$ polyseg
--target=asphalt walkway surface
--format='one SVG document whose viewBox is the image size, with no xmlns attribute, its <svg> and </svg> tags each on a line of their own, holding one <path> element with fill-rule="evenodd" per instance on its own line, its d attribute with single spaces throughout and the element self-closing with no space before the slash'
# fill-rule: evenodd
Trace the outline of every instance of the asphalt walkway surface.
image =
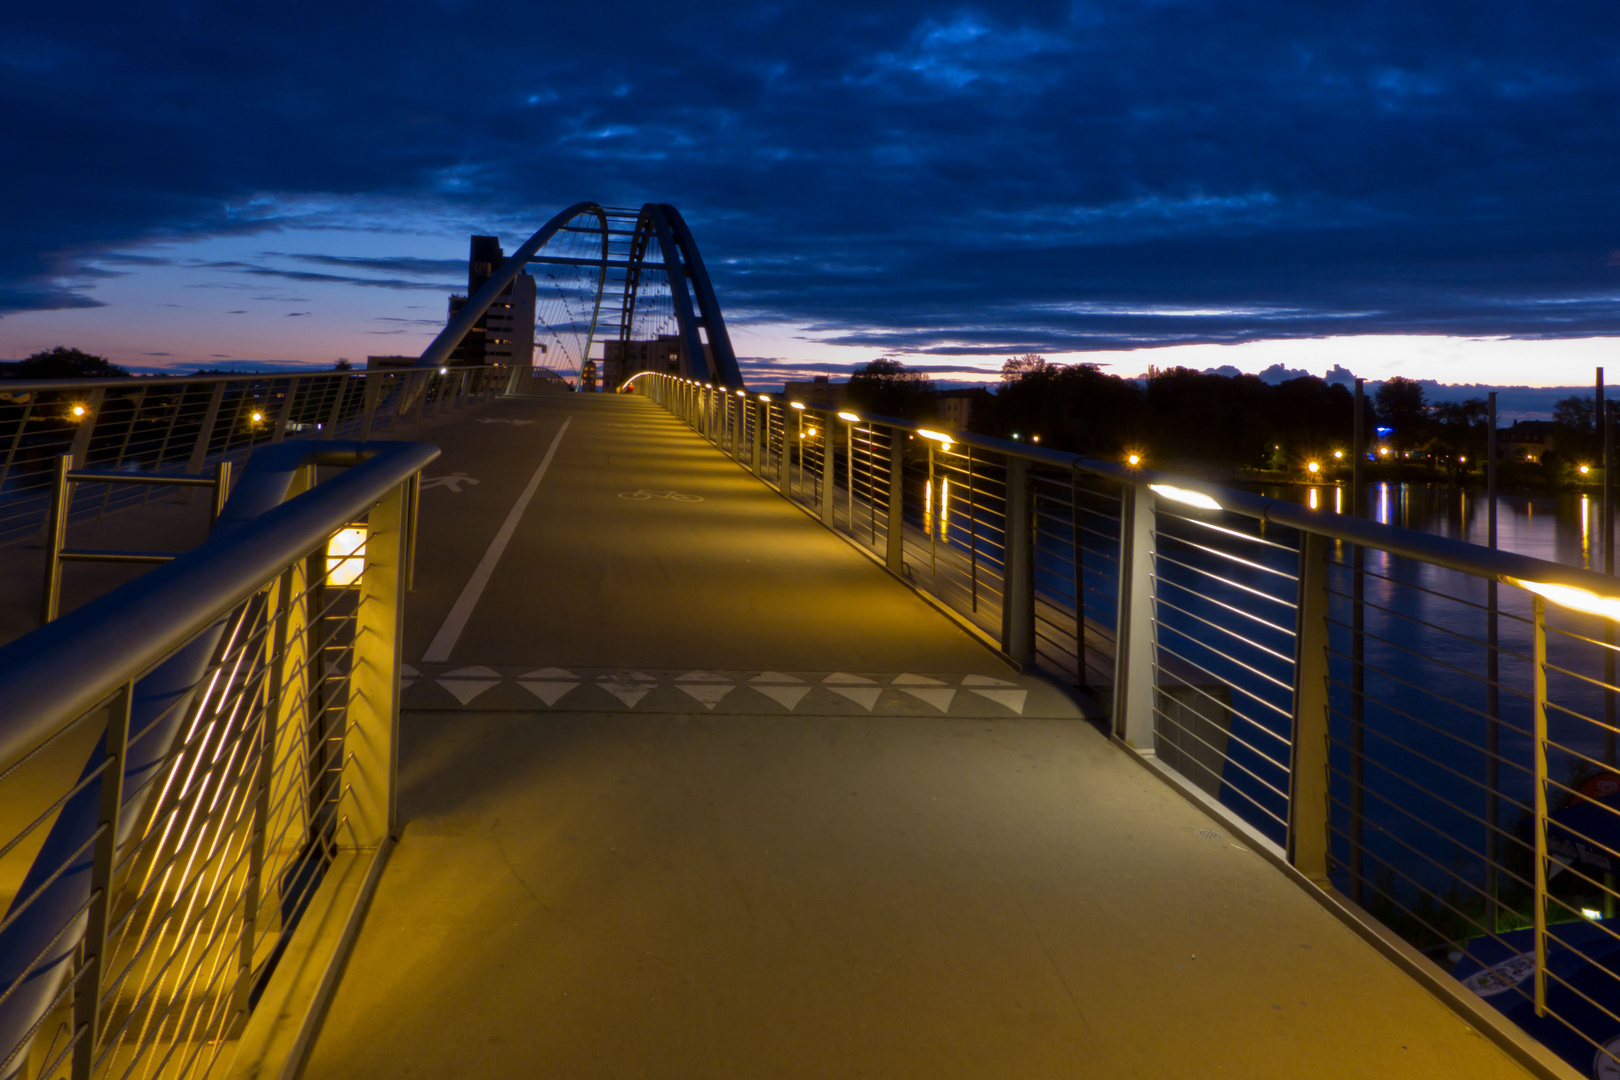
<svg viewBox="0 0 1620 1080">
<path fill-rule="evenodd" d="M 861 555 L 644 399 L 563 397 L 493 402 L 432 435 L 444 452 L 424 482 L 400 762 L 401 835 L 306 1070 L 307 1078 L 431 1077 L 1520 1077 L 1523 1070 L 1256 855 L 1111 745 L 1055 688 L 1019 674 Z"/>
</svg>

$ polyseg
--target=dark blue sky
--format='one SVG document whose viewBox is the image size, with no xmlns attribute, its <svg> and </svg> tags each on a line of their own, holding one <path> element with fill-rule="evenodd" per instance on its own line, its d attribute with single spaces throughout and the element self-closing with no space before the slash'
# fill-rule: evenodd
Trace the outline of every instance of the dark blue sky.
<svg viewBox="0 0 1620 1080">
<path fill-rule="evenodd" d="M 618 205 L 673 201 L 693 225 L 732 318 L 813 328 L 822 342 L 983 358 L 1166 344 L 1374 334 L 1588 338 L 1620 331 L 1620 6 L 1602 3 L 1109 3 L 958 5 L 821 1 L 758 4 L 174 4 L 8 5 L 0 20 L 0 194 L 0 340 L 30 312 L 82 310 L 106 301 L 106 282 L 176 260 L 174 242 L 247 236 L 255 256 L 215 269 L 283 287 L 357 282 L 416 304 L 447 281 L 466 230 L 494 227 L 511 243 L 563 205 L 587 197 Z M 374 252 L 358 242 L 324 253 L 287 249 L 288 229 L 408 229 L 413 221 L 444 243 Z M 443 301 L 434 296 L 417 317 L 439 318 Z"/>
</svg>

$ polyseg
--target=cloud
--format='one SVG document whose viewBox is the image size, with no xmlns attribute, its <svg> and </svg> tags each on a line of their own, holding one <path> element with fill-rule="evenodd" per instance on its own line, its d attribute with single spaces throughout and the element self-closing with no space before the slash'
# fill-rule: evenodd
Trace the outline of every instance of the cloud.
<svg viewBox="0 0 1620 1080">
<path fill-rule="evenodd" d="M 244 8 L 113 7 L 70 26 L 42 8 L 9 13 L 0 89 L 9 150 L 28 166 L 0 175 L 6 205 L 29 208 L 0 220 L 0 313 L 98 306 L 85 267 L 121 273 L 165 266 L 162 244 L 216 236 L 274 237 L 300 227 L 354 240 L 323 254 L 276 253 L 196 267 L 222 288 L 254 279 L 411 293 L 449 290 L 465 269 L 457 260 L 392 256 L 401 234 L 441 238 L 489 230 L 513 243 L 559 208 L 584 197 L 631 207 L 651 198 L 678 204 L 698 236 L 724 306 L 749 320 L 819 326 L 833 342 L 928 356 L 950 351 L 987 355 L 1364 334 L 1572 337 L 1620 333 L 1620 241 L 1609 226 L 1620 145 L 1602 136 L 1620 109 L 1620 7 L 1379 0 L 1351 7 L 1289 3 L 987 4 L 726 2 L 636 13 L 637 51 L 626 54 L 592 6 L 505 11 L 500 32 L 422 0 L 387 9 L 340 5 L 271 19 Z M 570 40 L 571 48 L 534 54 L 534 40 Z"/>
</svg>

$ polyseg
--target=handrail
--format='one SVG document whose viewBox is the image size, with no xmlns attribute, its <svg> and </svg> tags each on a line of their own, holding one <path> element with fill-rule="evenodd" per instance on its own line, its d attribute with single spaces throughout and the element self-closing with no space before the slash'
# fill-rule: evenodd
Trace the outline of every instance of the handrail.
<svg viewBox="0 0 1620 1080">
<path fill-rule="evenodd" d="M 1385 523 L 1321 510 L 1312 510 L 1303 505 L 1161 471 L 1139 468 L 979 434 L 951 432 L 951 442 L 1043 465 L 1074 470 L 1140 487 L 1163 483 L 1211 495 L 1224 509 L 1247 517 L 1349 543 L 1370 547 L 1481 577 L 1562 584 L 1609 596 L 1620 594 L 1613 577 L 1590 570 Z M 927 425 L 900 418 L 862 413 L 860 424 L 872 424 L 915 433 Z M 838 408 L 807 402 L 798 402 L 806 410 L 830 417 L 837 416 Z"/>
<path fill-rule="evenodd" d="M 320 443 L 288 443 L 255 451 L 213 534 L 196 548 L 18 640 L 0 647 L 0 770 L 6 769 L 54 733 L 59 725 L 86 712 L 221 617 L 287 564 L 323 543 L 332 530 L 353 519 L 439 455 L 439 449 L 423 442 Z M 347 471 L 280 505 L 296 469 L 305 464 L 352 465 Z"/>
</svg>

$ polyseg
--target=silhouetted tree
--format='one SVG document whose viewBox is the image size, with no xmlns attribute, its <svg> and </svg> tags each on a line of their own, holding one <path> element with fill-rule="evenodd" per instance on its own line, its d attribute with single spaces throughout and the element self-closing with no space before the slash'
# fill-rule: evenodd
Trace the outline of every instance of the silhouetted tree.
<svg viewBox="0 0 1620 1080">
<path fill-rule="evenodd" d="M 1375 396 L 1376 409 L 1383 425 L 1394 429 L 1393 442 L 1397 449 L 1409 450 L 1419 448 L 1428 440 L 1428 409 L 1421 384 L 1413 380 L 1395 376 L 1380 385 Z"/>
<path fill-rule="evenodd" d="M 1436 403 L 1430 410 L 1435 432 L 1431 447 L 1451 474 L 1453 479 L 1458 481 L 1473 467 L 1483 463 L 1486 447 L 1488 404 L 1485 398 L 1472 398 L 1461 402 Z"/>
<path fill-rule="evenodd" d="M 339 358 L 333 366 L 333 371 L 349 371 L 353 369 L 353 364 L 346 358 Z"/>
<path fill-rule="evenodd" d="M 1003 363 L 1001 377 L 1003 384 L 1016 382 L 1025 376 L 1045 372 L 1052 366 L 1042 356 L 1031 353 L 1010 358 Z"/>
<path fill-rule="evenodd" d="M 848 400 L 854 407 L 876 414 L 911 419 L 923 419 L 938 415 L 934 384 L 925 374 L 905 368 L 902 362 L 889 358 L 881 358 L 856 367 L 849 382 Z"/>
<path fill-rule="evenodd" d="M 1555 405 L 1552 416 L 1553 422 L 1556 426 L 1556 445 L 1564 458 L 1576 459 L 1596 457 L 1600 447 L 1594 422 L 1594 398 L 1576 395 L 1560 399 Z"/>
<path fill-rule="evenodd" d="M 6 377 L 18 379 L 60 379 L 128 376 L 128 371 L 102 357 L 86 353 L 76 348 L 58 347 L 36 353 L 6 371 Z"/>
</svg>

